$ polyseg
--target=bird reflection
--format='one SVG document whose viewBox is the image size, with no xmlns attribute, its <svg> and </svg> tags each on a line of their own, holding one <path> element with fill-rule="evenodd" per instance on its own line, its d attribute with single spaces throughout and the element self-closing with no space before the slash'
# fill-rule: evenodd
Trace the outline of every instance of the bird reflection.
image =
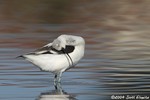
<svg viewBox="0 0 150 100">
<path fill-rule="evenodd" d="M 54 84 L 55 88 L 56 89 L 48 92 L 44 92 L 40 94 L 40 96 L 35 100 L 77 100 L 74 96 L 69 94 L 63 90 L 60 83 L 56 83 L 58 84 Z"/>
</svg>

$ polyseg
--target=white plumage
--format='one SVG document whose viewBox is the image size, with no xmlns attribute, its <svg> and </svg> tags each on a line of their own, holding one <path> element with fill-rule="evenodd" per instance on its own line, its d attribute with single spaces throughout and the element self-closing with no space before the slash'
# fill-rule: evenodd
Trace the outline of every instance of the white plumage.
<svg viewBox="0 0 150 100">
<path fill-rule="evenodd" d="M 53 81 L 60 82 L 61 76 L 63 72 L 75 66 L 78 62 L 84 55 L 85 42 L 83 38 L 79 36 L 67 35 L 61 35 L 51 43 L 48 44 L 37 50 L 33 52 L 28 54 L 23 55 L 19 56 L 22 57 L 29 61 L 40 68 L 40 69 L 45 71 L 49 71 L 55 74 L 55 80 Z"/>
</svg>

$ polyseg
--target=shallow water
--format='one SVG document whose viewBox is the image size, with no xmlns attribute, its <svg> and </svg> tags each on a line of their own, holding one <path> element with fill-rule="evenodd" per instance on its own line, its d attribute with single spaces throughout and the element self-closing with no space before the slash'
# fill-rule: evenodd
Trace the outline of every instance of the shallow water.
<svg viewBox="0 0 150 100">
<path fill-rule="evenodd" d="M 57 100 L 107 100 L 111 99 L 111 95 L 145 95 L 149 94 L 150 90 L 150 75 L 149 77 L 150 69 L 149 65 L 150 55 L 149 51 L 150 49 L 150 44 L 149 35 L 142 33 L 143 34 L 136 33 L 138 34 L 127 34 L 130 32 L 121 32 L 115 33 L 112 31 L 108 31 L 100 29 L 87 29 L 82 26 L 74 25 L 34 25 L 32 26 L 25 26 L 25 30 L 19 33 L 0 33 L 0 100 Z M 56 88 L 53 83 L 53 74 L 46 72 L 42 72 L 36 67 L 30 63 L 22 59 L 15 59 L 18 55 L 26 53 L 36 49 L 50 42 L 55 38 L 61 34 L 59 33 L 66 34 L 68 33 L 71 32 L 70 34 L 83 36 L 86 41 L 86 49 L 85 56 L 79 63 L 75 68 L 71 69 L 63 74 L 62 80 L 62 84 Z M 45 30 L 49 30 L 53 32 L 38 32 L 34 30 L 42 26 Z M 71 30 L 66 30 L 67 27 Z M 27 32 L 32 30 L 32 32 Z M 75 30 L 79 29 L 79 31 Z"/>
</svg>

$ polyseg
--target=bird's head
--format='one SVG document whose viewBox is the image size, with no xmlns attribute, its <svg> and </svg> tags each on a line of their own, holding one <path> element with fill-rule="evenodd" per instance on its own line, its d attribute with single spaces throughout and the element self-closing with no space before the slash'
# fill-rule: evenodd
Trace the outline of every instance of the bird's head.
<svg viewBox="0 0 150 100">
<path fill-rule="evenodd" d="M 85 44 L 85 42 L 83 38 L 79 36 L 67 35 L 62 35 L 60 36 L 56 39 L 53 41 L 52 46 L 54 48 L 58 50 L 64 49 L 66 46 L 66 45 L 77 46 L 81 46 L 79 45 L 84 46 Z"/>
</svg>

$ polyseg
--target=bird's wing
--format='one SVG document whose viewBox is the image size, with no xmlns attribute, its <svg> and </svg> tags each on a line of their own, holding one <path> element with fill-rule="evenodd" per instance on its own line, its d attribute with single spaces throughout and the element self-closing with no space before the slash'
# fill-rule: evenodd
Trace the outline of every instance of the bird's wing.
<svg viewBox="0 0 150 100">
<path fill-rule="evenodd" d="M 60 48 L 56 48 L 58 47 L 57 44 L 57 40 L 44 46 L 38 49 L 33 52 L 29 53 L 30 54 L 38 55 L 43 54 L 61 54 L 70 53 L 74 51 L 75 47 L 71 45 L 66 45 L 65 48 L 63 48 L 59 45 L 60 47 Z M 60 50 L 59 50 L 61 47 L 63 49 Z M 58 40 L 58 42 L 59 42 L 59 41 Z"/>
<path fill-rule="evenodd" d="M 62 50 L 58 50 L 52 47 L 52 43 L 50 43 L 38 49 L 31 53 L 29 54 L 34 54 L 38 55 L 43 54 L 62 54 L 64 52 Z"/>
<path fill-rule="evenodd" d="M 43 47 L 38 49 L 31 53 L 30 54 L 40 55 L 41 54 L 61 54 L 70 53 L 74 51 L 75 47 L 74 46 L 66 45 L 66 48 L 59 50 L 56 49 L 49 45 L 45 45 L 47 46 L 43 46 Z"/>
</svg>

